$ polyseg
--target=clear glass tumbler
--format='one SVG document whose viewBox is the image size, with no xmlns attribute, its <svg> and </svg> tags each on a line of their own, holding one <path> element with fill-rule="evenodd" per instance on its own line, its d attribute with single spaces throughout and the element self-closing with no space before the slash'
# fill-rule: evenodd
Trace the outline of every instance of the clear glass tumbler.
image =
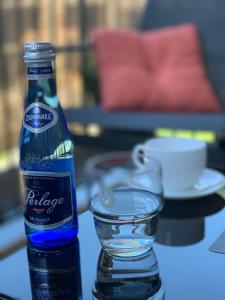
<svg viewBox="0 0 225 300">
<path fill-rule="evenodd" d="M 162 203 L 161 194 L 152 192 L 145 190 L 125 186 L 117 189 L 105 189 L 93 197 L 90 204 L 90 210 L 93 214 L 96 231 L 101 244 L 104 250 L 112 255 L 127 257 L 140 255 L 151 249 L 155 237 L 158 215 L 162 207 Z"/>
</svg>

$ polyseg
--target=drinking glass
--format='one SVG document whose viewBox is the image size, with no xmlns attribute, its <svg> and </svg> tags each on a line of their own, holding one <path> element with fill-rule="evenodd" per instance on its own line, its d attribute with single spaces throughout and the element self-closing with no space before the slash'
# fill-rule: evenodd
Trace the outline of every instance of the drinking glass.
<svg viewBox="0 0 225 300">
<path fill-rule="evenodd" d="M 136 169 L 132 161 L 131 156 L 131 152 L 127 151 L 115 151 L 113 152 L 103 153 L 90 157 L 86 162 L 84 166 L 84 174 L 88 185 L 89 199 L 102 190 L 120 185 L 123 180 L 129 177 L 131 173 Z"/>
<path fill-rule="evenodd" d="M 90 204 L 90 211 L 93 213 L 95 226 L 98 238 L 104 250 L 112 255 L 127 257 L 140 255 L 151 249 L 155 237 L 158 215 L 162 207 L 162 203 L 160 194 L 154 193 L 147 190 L 133 188 L 131 187 L 123 186 L 117 189 L 112 189 L 108 188 L 103 190 L 92 198 Z"/>
<path fill-rule="evenodd" d="M 161 201 L 161 205 L 163 206 L 163 200 L 162 193 L 163 195 L 162 180 L 162 175 L 161 166 L 159 162 L 157 160 L 150 158 L 148 161 L 148 166 L 139 169 L 135 168 L 131 173 L 120 182 L 120 185 L 127 184 L 128 186 L 140 189 L 146 190 L 158 195 L 160 197 Z"/>
<path fill-rule="evenodd" d="M 97 155 L 90 158 L 86 161 L 84 169 L 85 177 L 89 187 L 89 198 L 93 197 L 96 194 L 107 188 L 130 187 L 134 187 L 140 189 L 144 189 L 159 195 L 160 198 L 162 198 L 162 174 L 161 167 L 160 163 L 156 160 L 152 158 L 148 158 L 148 166 L 141 168 L 137 168 L 132 161 L 131 152 L 127 151 L 114 151 L 116 152 L 111 152 Z"/>
</svg>

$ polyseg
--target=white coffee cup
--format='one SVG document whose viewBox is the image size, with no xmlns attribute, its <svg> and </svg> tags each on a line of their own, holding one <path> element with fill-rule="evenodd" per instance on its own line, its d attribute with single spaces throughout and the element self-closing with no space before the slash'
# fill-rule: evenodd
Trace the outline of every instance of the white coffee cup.
<svg viewBox="0 0 225 300">
<path fill-rule="evenodd" d="M 160 162 L 162 168 L 163 180 L 163 186 L 164 192 L 171 191 L 178 191 L 187 190 L 193 188 L 202 174 L 206 165 L 206 143 L 195 139 L 181 138 L 154 138 L 147 141 L 147 143 L 136 145 L 132 153 L 132 157 L 135 164 L 138 168 L 144 169 L 148 168 L 148 160 L 152 157 Z"/>
</svg>

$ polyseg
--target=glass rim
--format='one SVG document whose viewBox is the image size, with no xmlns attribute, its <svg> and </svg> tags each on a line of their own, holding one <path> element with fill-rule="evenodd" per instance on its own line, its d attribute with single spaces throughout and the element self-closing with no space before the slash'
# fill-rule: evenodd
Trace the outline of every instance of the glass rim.
<svg viewBox="0 0 225 300">
<path fill-rule="evenodd" d="M 156 168 L 152 169 L 144 168 L 146 169 L 136 169 L 132 172 L 130 174 L 128 177 L 128 179 L 138 176 L 143 175 L 147 175 L 157 171 L 159 171 L 160 176 L 162 176 L 161 173 L 161 167 L 159 164 Z"/>
<path fill-rule="evenodd" d="M 123 187 L 121 188 L 117 188 L 107 189 L 107 188 L 91 197 L 90 201 L 89 210 L 93 215 L 101 218 L 105 220 L 107 220 L 110 216 L 111 220 L 112 220 L 120 222 L 128 222 L 129 220 L 125 218 L 133 217 L 132 218 L 132 219 L 136 218 L 137 219 L 143 219 L 148 218 L 159 213 L 161 209 L 161 204 L 162 200 L 158 199 L 158 204 L 156 208 L 150 212 L 133 214 L 119 214 L 107 212 L 102 212 L 104 211 L 95 208 L 92 204 L 95 198 L 96 199 L 100 199 L 100 198 L 104 191 L 110 190 L 110 192 L 115 193 L 131 193 L 129 192 L 136 193 L 147 194 L 149 195 L 149 199 L 151 200 L 150 195 L 159 195 L 144 189 L 138 188 L 127 187 Z"/>
<path fill-rule="evenodd" d="M 85 172 L 86 174 L 90 174 L 92 172 L 97 170 L 100 164 L 104 163 L 111 159 L 116 158 L 124 159 L 125 160 L 129 161 L 129 159 L 132 163 L 131 156 L 131 151 L 113 151 L 111 152 L 107 152 L 99 154 L 97 154 L 87 159 L 86 163 L 85 164 Z"/>
</svg>

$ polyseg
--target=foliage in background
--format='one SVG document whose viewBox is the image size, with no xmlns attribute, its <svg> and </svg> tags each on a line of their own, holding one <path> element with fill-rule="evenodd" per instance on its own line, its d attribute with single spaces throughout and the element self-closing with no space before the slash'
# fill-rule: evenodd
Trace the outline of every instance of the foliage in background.
<svg viewBox="0 0 225 300">
<path fill-rule="evenodd" d="M 99 79 L 96 65 L 94 59 L 93 55 L 90 53 L 86 53 L 83 58 L 83 60 L 81 68 L 81 73 L 83 81 L 84 88 L 84 92 L 89 98 L 92 94 L 94 97 L 95 104 L 100 102 Z"/>
</svg>

